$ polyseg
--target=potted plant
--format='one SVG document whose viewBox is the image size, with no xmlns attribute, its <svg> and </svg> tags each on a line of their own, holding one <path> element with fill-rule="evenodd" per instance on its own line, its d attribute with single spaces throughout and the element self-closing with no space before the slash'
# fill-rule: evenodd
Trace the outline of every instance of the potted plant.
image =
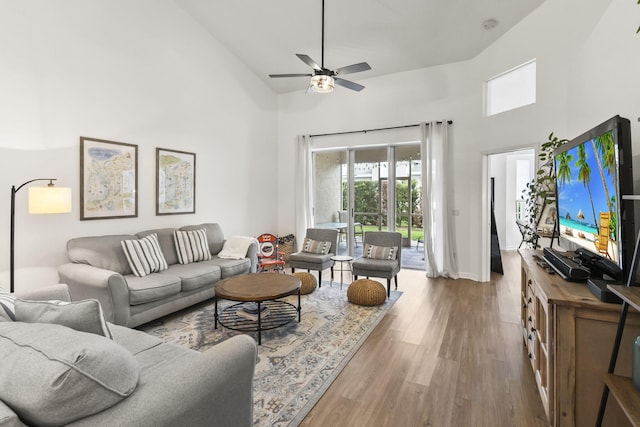
<svg viewBox="0 0 640 427">
<path fill-rule="evenodd" d="M 553 151 L 569 140 L 565 139 L 558 139 L 552 132 L 549 136 L 547 141 L 541 145 L 540 152 L 538 156 L 540 167 L 535 176 L 526 186 L 523 191 L 524 207 L 524 214 L 523 241 L 535 249 L 539 247 L 537 243 L 539 236 L 537 232 L 537 224 L 547 199 L 551 197 L 555 197 L 555 180 Z"/>
</svg>

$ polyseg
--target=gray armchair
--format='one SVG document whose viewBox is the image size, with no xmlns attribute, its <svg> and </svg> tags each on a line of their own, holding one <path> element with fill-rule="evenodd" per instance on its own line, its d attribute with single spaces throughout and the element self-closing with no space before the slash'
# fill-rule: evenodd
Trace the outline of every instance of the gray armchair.
<svg viewBox="0 0 640 427">
<path fill-rule="evenodd" d="M 333 267 L 335 262 L 330 258 L 336 254 L 338 243 L 338 230 L 332 229 L 309 228 L 306 233 L 306 237 L 318 241 L 327 241 L 331 242 L 331 247 L 328 254 L 319 254 L 304 252 L 302 251 L 291 254 L 289 258 L 289 264 L 293 273 L 296 268 L 318 271 L 318 286 L 321 287 L 321 283 L 322 271 L 331 267 L 331 278 L 333 281 Z"/>
<path fill-rule="evenodd" d="M 362 257 L 352 262 L 352 268 L 355 281 L 359 276 L 387 278 L 387 296 L 390 296 L 391 283 L 391 279 L 395 278 L 395 289 L 398 287 L 397 275 L 400 270 L 401 266 L 402 235 L 398 232 L 373 232 L 369 231 L 364 233 L 364 247 L 368 244 L 383 247 L 397 247 L 397 255 L 395 260 L 389 260 L 368 258 Z"/>
</svg>

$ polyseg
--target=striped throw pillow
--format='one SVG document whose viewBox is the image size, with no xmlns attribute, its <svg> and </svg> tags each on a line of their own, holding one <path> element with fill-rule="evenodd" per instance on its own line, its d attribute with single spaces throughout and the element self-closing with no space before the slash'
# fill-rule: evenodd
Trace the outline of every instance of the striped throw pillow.
<svg viewBox="0 0 640 427">
<path fill-rule="evenodd" d="M 161 250 L 156 232 L 144 237 L 145 238 L 134 240 L 122 240 L 121 245 L 130 267 L 135 275 L 139 277 L 143 277 L 151 273 L 168 269 L 167 262 Z"/>
<path fill-rule="evenodd" d="M 363 257 L 372 259 L 393 260 L 397 258 L 398 247 L 385 247 L 366 244 L 363 251 Z"/>
<path fill-rule="evenodd" d="M 210 260 L 212 257 L 210 253 L 207 237 L 205 229 L 183 231 L 179 230 L 174 231 L 174 240 L 177 253 L 180 264 L 185 264 L 202 261 Z"/>
<path fill-rule="evenodd" d="M 15 299 L 16 299 L 14 295 L 0 288 L 0 321 L 15 321 Z"/>
<path fill-rule="evenodd" d="M 319 254 L 325 255 L 328 254 L 331 247 L 331 242 L 327 241 L 317 241 L 309 238 L 305 238 L 303 246 L 303 252 Z"/>
</svg>

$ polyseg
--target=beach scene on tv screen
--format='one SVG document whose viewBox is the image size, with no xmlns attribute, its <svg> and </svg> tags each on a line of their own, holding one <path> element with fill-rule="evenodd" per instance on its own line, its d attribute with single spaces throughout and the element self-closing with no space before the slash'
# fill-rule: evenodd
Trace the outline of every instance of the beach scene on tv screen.
<svg viewBox="0 0 640 427">
<path fill-rule="evenodd" d="M 561 236 L 584 248 L 618 262 L 617 225 L 617 175 L 615 146 L 611 130 L 601 136 L 585 142 L 566 151 L 558 153 L 555 157 L 558 217 Z"/>
</svg>

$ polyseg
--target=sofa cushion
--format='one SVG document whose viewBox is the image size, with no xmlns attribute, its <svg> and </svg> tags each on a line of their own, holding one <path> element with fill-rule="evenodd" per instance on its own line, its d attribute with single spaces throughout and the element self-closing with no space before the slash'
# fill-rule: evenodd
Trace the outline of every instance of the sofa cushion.
<svg viewBox="0 0 640 427">
<path fill-rule="evenodd" d="M 112 335 L 107 325 L 102 309 L 98 300 L 93 299 L 89 299 L 71 302 L 59 301 L 35 301 L 23 300 L 18 298 L 15 302 L 15 321 L 30 323 L 52 323 L 68 327 L 78 331 L 92 333 L 112 339 Z"/>
<path fill-rule="evenodd" d="M 240 259 L 224 259 L 214 256 L 211 260 L 204 263 L 208 264 L 212 264 L 219 267 L 221 271 L 221 277 L 222 279 L 234 276 L 241 274 L 249 273 L 251 269 L 251 263 L 250 259 L 246 258 Z"/>
<path fill-rule="evenodd" d="M 195 262 L 210 260 L 211 258 L 206 232 L 204 229 L 198 229 L 196 230 L 176 230 L 174 233 L 175 244 L 178 257 L 179 264 L 187 264 Z"/>
<path fill-rule="evenodd" d="M 207 239 L 211 255 L 216 255 L 222 250 L 224 242 L 224 235 L 221 228 L 219 224 L 215 223 L 204 223 L 199 225 L 194 225 L 184 226 L 179 229 L 182 230 L 189 230 L 204 229 L 207 235 Z"/>
<path fill-rule="evenodd" d="M 59 325 L 51 324 L 12 322 L 0 322 L 0 399 L 8 405 L 26 424 L 46 426 L 60 426 L 99 412 L 114 405 L 134 392 L 139 380 L 139 368 L 135 358 L 122 347 L 111 340 L 93 334 L 81 332 Z"/>
<path fill-rule="evenodd" d="M 190 291 L 208 285 L 212 285 L 221 278 L 221 270 L 219 267 L 208 262 L 200 262 L 186 265 L 180 264 L 172 265 L 169 269 L 162 273 L 179 277 L 181 280 L 181 287 L 182 291 Z"/>
<path fill-rule="evenodd" d="M 174 275 L 161 273 L 155 273 L 142 277 L 138 277 L 132 274 L 125 277 L 129 290 L 129 300 L 130 305 L 137 305 L 159 300 L 179 293 L 181 289 L 181 282 L 180 278 Z"/>
<path fill-rule="evenodd" d="M 161 229 L 146 230 L 142 232 L 136 233 L 137 238 L 143 238 L 149 235 L 153 234 L 157 234 L 160 247 L 168 265 L 177 264 L 178 262 L 178 258 L 175 246 L 174 235 L 175 228 L 165 228 Z"/>
<path fill-rule="evenodd" d="M 109 327 L 112 332 L 114 341 L 135 356 L 140 353 L 151 349 L 163 343 L 161 339 L 141 331 L 119 325 L 111 324 L 110 322 Z M 142 382 L 144 382 L 144 378 L 142 378 Z"/>
<path fill-rule="evenodd" d="M 290 255 L 290 261 L 308 262 L 315 263 L 323 263 L 327 262 L 331 260 L 332 254 L 325 254 L 325 255 L 306 252 L 299 252 Z"/>
<path fill-rule="evenodd" d="M 163 254 L 159 244 L 157 233 L 153 233 L 140 239 L 128 239 L 121 242 L 122 247 L 128 262 L 133 273 L 137 276 L 142 277 L 154 272 L 164 271 L 168 268 L 167 262 Z"/>
<path fill-rule="evenodd" d="M 131 274 L 132 272 L 121 246 L 121 240 L 136 239 L 134 235 L 107 235 L 105 236 L 95 236 L 76 238 L 69 240 L 67 244 L 67 252 L 69 257 L 72 262 L 85 264 L 119 273 L 123 275 Z"/>
<path fill-rule="evenodd" d="M 352 268 L 359 268 L 368 270 L 386 272 L 390 272 L 397 268 L 398 268 L 398 260 L 385 260 L 369 258 L 360 258 L 352 262 Z"/>
</svg>

